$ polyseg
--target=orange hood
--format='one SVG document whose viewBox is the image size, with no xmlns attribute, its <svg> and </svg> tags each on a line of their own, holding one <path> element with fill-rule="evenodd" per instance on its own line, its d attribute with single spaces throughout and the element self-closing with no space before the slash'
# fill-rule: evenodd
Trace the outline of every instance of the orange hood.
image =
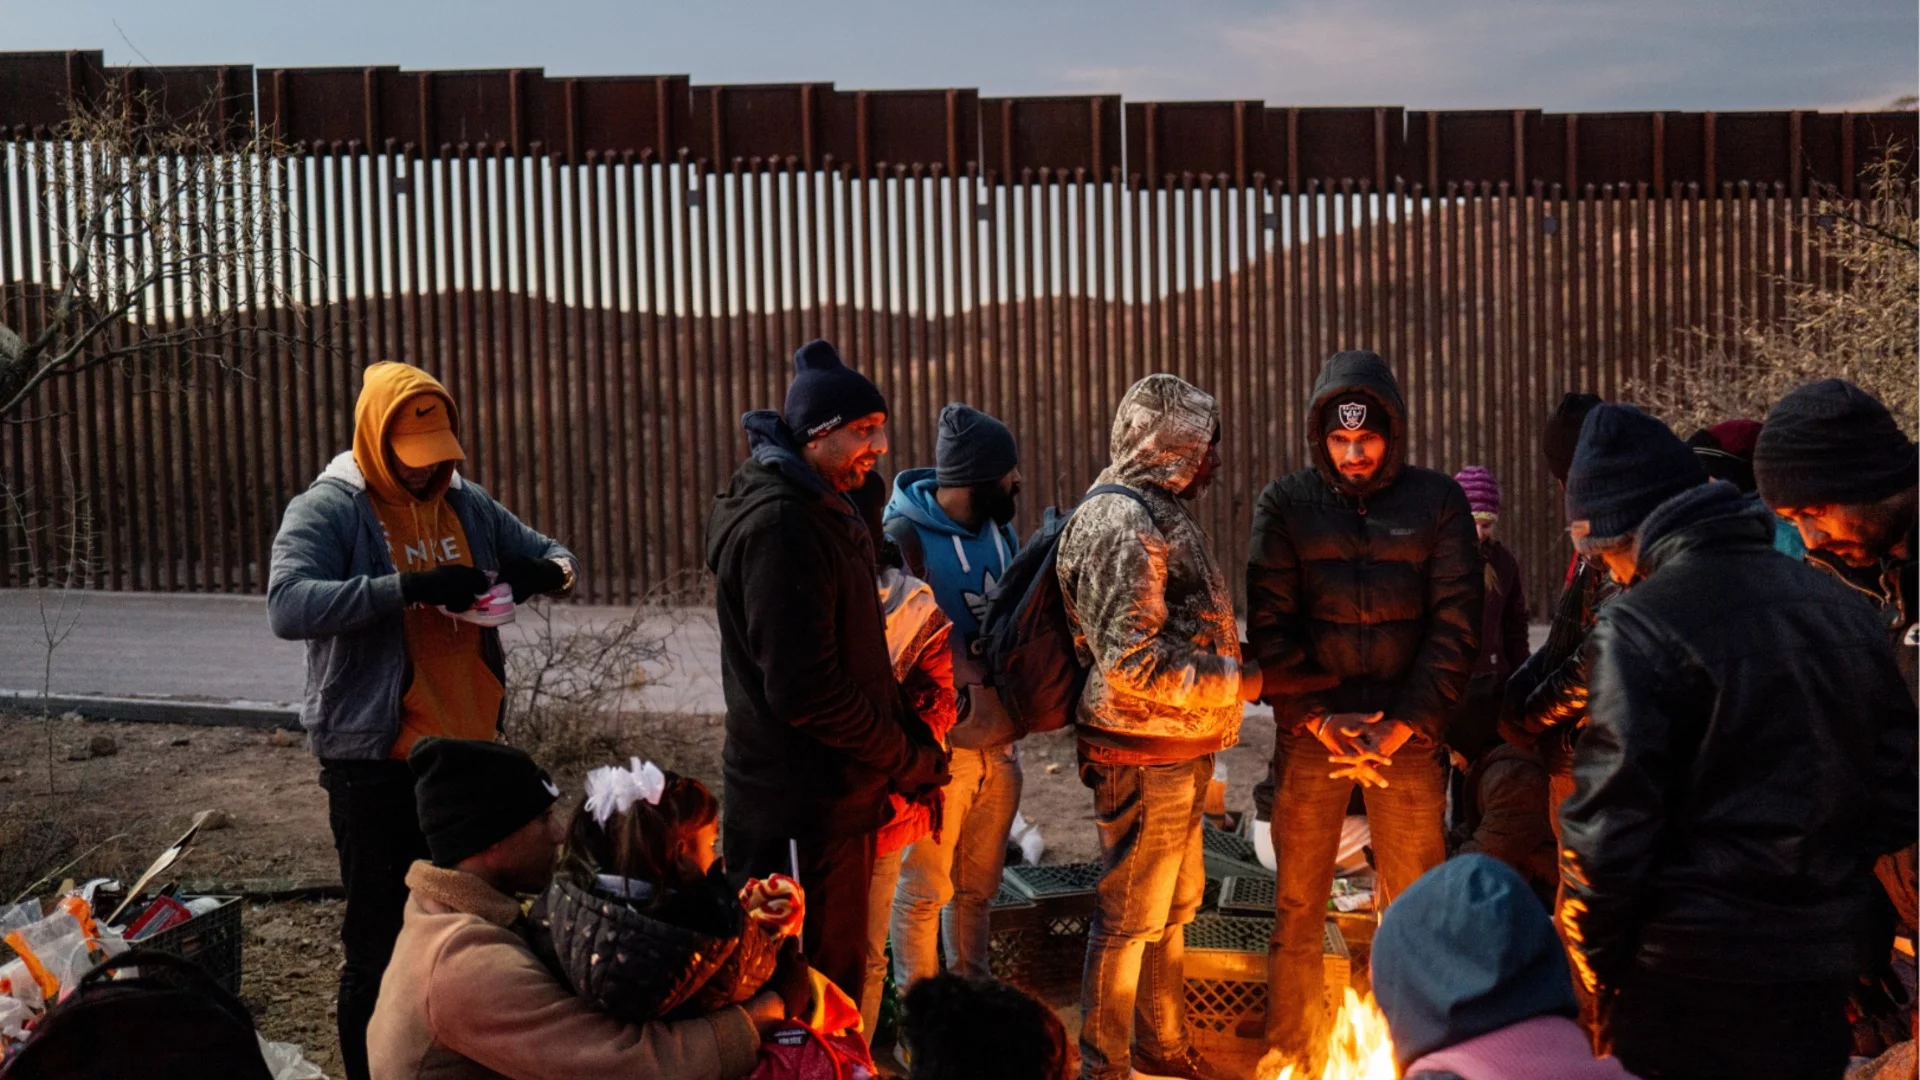
<svg viewBox="0 0 1920 1080">
<path fill-rule="evenodd" d="M 433 395 L 442 401 L 456 437 L 459 430 L 459 417 L 454 403 L 439 380 L 420 368 L 397 362 L 379 362 L 365 368 L 363 387 L 356 403 L 353 458 L 366 481 L 370 495 L 392 504 L 415 501 L 389 467 L 387 453 L 390 429 L 406 401 L 422 394 Z M 455 462 L 444 462 L 425 501 L 437 499 L 450 484 Z"/>
</svg>

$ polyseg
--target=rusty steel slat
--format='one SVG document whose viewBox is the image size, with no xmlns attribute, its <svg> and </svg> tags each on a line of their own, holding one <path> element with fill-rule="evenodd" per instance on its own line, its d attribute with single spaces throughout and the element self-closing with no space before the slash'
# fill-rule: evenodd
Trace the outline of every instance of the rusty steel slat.
<svg viewBox="0 0 1920 1080">
<path fill-rule="evenodd" d="M 1093 419 L 1103 384 L 1100 374 L 1104 366 L 1096 337 L 1096 313 L 1105 320 L 1099 290 L 1102 276 L 1098 242 L 1098 172 L 1093 173 L 1090 182 L 1087 169 L 1075 168 L 1070 186 L 1066 187 L 1074 202 L 1078 242 L 1078 281 L 1079 333 L 1074 368 L 1081 375 L 1071 380 L 1073 445 L 1073 486 L 1087 485 L 1098 470 L 1093 467 Z"/>
<path fill-rule="evenodd" d="M 1059 292 L 1054 283 L 1055 242 L 1054 201 L 1058 191 L 1049 169 L 1040 169 L 1033 190 L 1037 211 L 1030 233 L 1037 260 L 1034 280 L 1029 299 L 1035 330 L 1034 362 L 1041 377 L 1036 379 L 1036 412 L 1040 420 L 1051 501 L 1059 502 L 1070 483 L 1066 472 L 1067 444 L 1072 437 L 1058 409 L 1062 398 L 1061 365 L 1058 358 Z"/>
<path fill-rule="evenodd" d="M 984 320 L 987 330 L 985 366 L 990 370 L 989 384 L 994 391 L 988 400 L 993 401 L 994 415 L 1018 427 L 1017 411 L 1012 408 L 1016 383 L 1006 368 L 1014 350 L 1009 347 L 1005 305 L 1002 298 L 1006 278 L 1003 269 L 1004 247 L 1001 241 L 1002 222 L 1011 217 L 1012 196 L 998 184 L 988 183 L 982 192 L 989 208 L 986 221 L 983 261 L 985 283 L 982 302 L 988 306 L 991 320 Z M 1030 441 L 1038 436 L 1029 429 L 1020 429 Z"/>
<path fill-rule="evenodd" d="M 681 407 L 676 411 L 677 440 L 684 448 L 684 469 L 675 471 L 678 478 L 693 477 L 696 491 L 704 462 L 703 448 L 699 442 L 700 418 L 697 414 L 702 380 L 701 364 L 712 352 L 707 280 L 710 269 L 705 260 L 706 247 L 703 238 L 708 193 L 705 173 L 697 164 L 683 159 L 680 165 L 679 210 L 681 225 L 680 253 L 686 284 L 686 305 L 682 331 L 675 336 L 677 379 L 675 394 Z M 693 490 L 680 489 L 678 497 L 675 574 L 692 567 L 697 548 L 689 524 L 698 500 Z M 694 199 L 698 197 L 700 214 L 696 225 Z M 693 183 L 700 180 L 697 197 Z"/>
<path fill-rule="evenodd" d="M 901 316 L 902 340 L 898 349 L 905 359 L 908 377 L 907 394 L 913 408 L 909 418 L 912 437 L 905 460 L 922 461 L 932 459 L 933 440 L 925 436 L 925 430 L 933 426 L 938 407 L 932 404 L 931 367 L 936 361 L 929 342 L 930 286 L 928 260 L 928 230 L 925 215 L 927 180 L 920 165 L 914 165 L 900 178 L 900 212 L 903 292 Z M 914 317 L 912 301 L 917 299 L 921 315 Z M 912 274 L 911 293 L 906 290 L 908 271 Z"/>
<path fill-rule="evenodd" d="M 639 236 L 635 150 L 620 150 L 610 189 L 618 207 L 613 219 L 618 233 L 613 248 L 619 326 L 614 357 L 616 390 L 613 414 L 617 418 L 614 440 L 619 464 L 617 522 L 619 564 L 617 576 L 608 574 L 611 594 L 621 605 L 634 606 L 640 602 L 640 591 L 649 576 L 644 560 L 645 501 L 646 477 L 640 406 L 642 376 Z"/>
<path fill-rule="evenodd" d="M 586 595 L 603 604 L 612 600 L 609 587 L 617 571 L 612 549 L 612 510 L 616 496 L 608 463 L 606 438 L 612 415 L 606 393 L 608 375 L 601 222 L 602 164 L 597 149 L 587 149 L 584 166 L 575 164 L 576 186 L 585 213 L 576 211 L 576 235 L 584 229 L 583 248 L 576 248 L 576 264 L 584 262 L 584 274 L 577 289 L 585 328 L 579 344 L 580 356 L 577 398 L 580 436 L 586 444 L 580 460 L 585 472 L 584 492 L 576 495 L 587 536 L 584 545 L 599 572 L 588 577 Z"/>
<path fill-rule="evenodd" d="M 447 244 L 453 330 L 453 341 L 449 346 L 463 373 L 464 399 L 469 405 L 463 412 L 468 467 L 491 491 L 500 492 L 493 475 L 498 468 L 492 446 L 500 427 L 493 397 L 495 384 L 487 349 L 480 339 L 483 324 L 480 309 L 483 291 L 479 284 L 475 249 L 480 243 L 480 217 L 475 211 L 475 201 L 485 198 L 474 178 L 473 145 L 463 142 L 454 147 L 447 164 L 449 201 L 453 207 L 450 239 Z"/>
<path fill-rule="evenodd" d="M 1362 347 L 1357 316 L 1357 229 L 1354 198 L 1355 188 L 1352 178 L 1342 178 L 1338 184 L 1339 192 L 1333 208 L 1338 231 L 1337 242 L 1330 253 L 1335 265 L 1331 281 L 1331 299 L 1333 303 L 1333 323 L 1337 337 L 1333 347 L 1337 350 Z"/>
<path fill-rule="evenodd" d="M 1409 321 L 1413 330 L 1414 381 L 1419 385 L 1407 396 L 1411 408 L 1415 402 L 1428 414 L 1428 424 L 1436 420 L 1429 395 L 1436 380 L 1433 373 L 1439 350 L 1435 324 L 1435 309 L 1439 306 L 1436 294 L 1439 278 L 1434 236 L 1439 227 L 1437 205 L 1430 190 L 1416 182 L 1413 186 L 1410 220 L 1411 247 L 1409 268 L 1418 271 L 1414 274 L 1415 284 L 1407 291 L 1412 308 Z"/>
<path fill-rule="evenodd" d="M 528 477 L 528 498 L 521 513 L 533 519 L 541 531 L 556 531 L 554 479 L 552 383 L 548 370 L 549 338 L 548 325 L 554 292 L 548 284 L 547 263 L 545 176 L 546 162 L 539 155 L 537 151 L 522 159 L 517 186 L 519 227 L 517 241 L 522 303 L 523 387 L 530 387 L 532 392 L 527 402 L 524 468 Z"/>
<path fill-rule="evenodd" d="M 232 505 L 232 546 L 227 553 L 234 564 L 228 583 L 230 591 L 253 593 L 255 556 L 265 548 L 256 542 L 251 509 L 254 494 L 262 489 L 261 465 L 264 459 L 259 438 L 259 422 L 253 394 L 258 385 L 251 370 L 245 378 L 219 377 L 230 419 L 239 421 L 231 425 L 232 441 L 222 449 L 231 455 L 221 497 Z M 252 214 L 257 204 L 250 200 L 242 204 L 241 162 L 234 156 L 222 155 L 228 178 L 225 186 L 230 203 L 227 215 Z M 235 321 L 258 317 L 242 313 L 242 300 L 249 290 L 242 258 L 231 261 L 226 303 L 232 307 Z M 237 337 L 229 336 L 223 347 L 228 365 L 237 368 L 241 362 Z M 246 367 L 257 370 L 257 354 L 250 355 Z"/>
<path fill-rule="evenodd" d="M 923 206 L 927 215 L 923 234 L 931 236 L 927 276 L 931 299 L 926 319 L 929 382 L 926 460 L 932 459 L 937 445 L 938 416 L 945 403 L 961 396 L 955 389 L 957 366 L 953 350 L 952 324 L 960 319 L 957 305 L 950 313 L 947 301 L 948 287 L 946 234 L 951 218 L 952 194 L 956 181 L 937 165 L 930 170 Z"/>
<path fill-rule="evenodd" d="M 659 182 L 667 168 L 662 160 L 642 154 L 637 178 L 637 220 L 639 227 L 635 242 L 644 270 L 644 295 L 646 302 L 646 330 L 641 353 L 642 381 L 637 395 L 636 418 L 641 437 L 638 446 L 644 457 L 647 485 L 644 490 L 645 530 L 642 541 L 644 563 L 651 582 L 664 583 L 667 579 L 667 498 L 668 456 L 661 419 L 662 383 L 666 362 L 661 350 L 660 326 L 667 316 L 664 265 L 671 251 L 670 235 L 663 240 L 659 209 Z"/>
<path fill-rule="evenodd" d="M 1476 181 L 1463 185 L 1459 207 L 1462 241 L 1460 256 L 1461 334 L 1450 397 L 1458 419 L 1452 451 L 1440 466 L 1450 473 L 1467 464 L 1483 463 L 1483 419 L 1477 407 L 1484 386 L 1486 340 L 1481 326 L 1482 274 L 1486 254 L 1481 231 L 1484 225 Z"/>
<path fill-rule="evenodd" d="M 24 180 L 16 178 L 24 163 L 22 145 L 0 130 L 0 320 L 11 326 L 25 326 L 25 293 L 27 256 L 21 249 L 24 241 L 16 236 L 14 223 L 18 212 L 14 196 L 24 185 Z M 8 492 L 20 492 L 26 485 L 24 425 L 0 425 L 0 444 L 7 452 L 0 460 L 0 481 Z M 0 541 L 6 544 L 4 555 L 0 555 L 0 585 L 25 584 L 24 568 L 17 568 L 14 556 L 17 541 L 14 522 L 9 517 L 0 520 Z M 23 266 L 19 276 L 15 278 L 14 267 L 17 258 Z"/>
<path fill-rule="evenodd" d="M 801 219 L 804 187 L 810 194 L 813 172 L 801 171 L 797 157 L 768 163 L 769 193 L 773 215 L 771 231 L 774 249 L 781 252 L 777 267 L 773 269 L 774 287 L 770 294 L 777 306 L 778 316 L 771 324 L 757 366 L 775 383 L 779 383 L 778 370 L 771 362 L 785 342 L 803 340 L 805 314 L 801 298 L 807 285 L 805 278 L 811 260 L 807 254 L 812 248 L 802 246 Z M 810 310 L 816 319 L 821 308 L 817 293 Z"/>
<path fill-rule="evenodd" d="M 390 270 L 394 245 L 390 230 L 397 216 L 393 210 L 397 196 L 393 179 L 393 158 L 391 145 L 382 147 L 370 142 L 360 141 L 364 150 L 370 196 L 368 209 L 360 217 L 363 229 L 371 235 L 375 250 L 362 256 L 366 276 L 363 280 L 362 297 L 369 314 L 367 329 L 371 351 L 361 355 L 364 362 L 397 357 L 401 354 L 393 339 L 397 321 L 391 308 L 398 291 L 398 284 Z"/>
<path fill-rule="evenodd" d="M 1198 294 L 1194 270 L 1196 237 L 1194 223 L 1193 174 L 1189 172 L 1178 177 L 1178 186 L 1172 188 L 1172 194 L 1177 200 L 1177 229 L 1171 234 L 1177 238 L 1179 263 L 1176 278 L 1182 292 L 1174 301 L 1175 317 L 1175 374 L 1190 381 L 1196 378 L 1194 361 L 1197 342 L 1196 326 Z"/>
<path fill-rule="evenodd" d="M 1546 411 L 1556 406 L 1563 388 L 1557 385 L 1548 368 L 1541 314 L 1544 268 L 1540 222 L 1543 212 L 1543 186 L 1537 181 L 1530 181 L 1518 194 L 1522 200 L 1516 215 L 1515 231 L 1519 239 L 1520 310 L 1522 314 L 1519 343 L 1529 391 L 1523 417 L 1521 451 L 1528 491 L 1544 498 L 1529 501 L 1541 504 L 1527 511 L 1522 542 L 1533 557 L 1524 562 L 1533 618 L 1540 618 L 1556 599 L 1548 585 L 1555 551 L 1550 539 L 1562 512 L 1555 504 L 1548 474 L 1537 447 Z"/>
<path fill-rule="evenodd" d="M 695 494 L 696 517 L 706 512 L 698 506 L 699 493 L 719 491 L 728 457 L 724 440 L 725 411 L 731 411 L 742 356 L 735 339 L 744 319 L 735 316 L 732 284 L 735 264 L 728 251 L 728 220 L 739 221 L 738 183 L 739 161 L 723 174 L 709 174 L 702 183 L 711 188 L 712 201 L 702 201 L 706 220 L 706 250 L 714 271 L 707 276 L 713 286 L 714 301 L 709 310 L 709 324 L 715 331 L 708 362 L 707 395 L 703 409 L 708 424 L 701 438 L 705 481 Z M 737 239 L 741 230 L 736 226 L 732 231 Z"/>
<path fill-rule="evenodd" d="M 689 252 L 693 242 L 688 185 L 691 166 L 685 151 L 681 151 L 670 166 L 663 165 L 661 201 L 666 287 L 663 298 L 669 317 L 658 369 L 663 384 L 650 422 L 658 426 L 666 445 L 669 466 L 663 506 L 662 543 L 666 578 L 670 578 L 686 566 L 687 548 L 682 524 L 686 516 L 685 492 L 679 481 L 692 474 L 691 449 L 687 434 L 691 408 L 688 342 L 698 316 L 691 302 L 695 285 Z"/>
<path fill-rule="evenodd" d="M 783 293 L 783 267 L 797 269 L 797 250 L 781 250 L 780 174 L 773 162 L 756 159 L 747 175 L 751 207 L 742 239 L 750 235 L 752 244 L 737 250 L 743 282 L 752 281 L 757 314 L 747 316 L 748 341 L 744 353 L 745 385 L 734 401 L 734 415 L 771 400 L 777 375 L 770 367 L 769 358 L 775 354 L 776 320 L 790 319 Z M 776 335 L 783 340 L 792 338 L 790 333 L 780 332 Z"/>
</svg>

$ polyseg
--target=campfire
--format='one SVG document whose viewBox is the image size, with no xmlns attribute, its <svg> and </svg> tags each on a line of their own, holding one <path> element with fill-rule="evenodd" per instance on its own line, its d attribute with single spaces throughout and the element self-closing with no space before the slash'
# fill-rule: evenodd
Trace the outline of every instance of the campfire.
<svg viewBox="0 0 1920 1080">
<path fill-rule="evenodd" d="M 1350 987 L 1345 989 L 1343 1004 L 1328 1036 L 1326 1045 L 1327 1061 L 1318 1077 L 1308 1077 L 1296 1064 L 1284 1063 L 1273 1053 L 1262 1060 L 1256 1074 L 1259 1080 L 1397 1080 L 1391 1040 L 1385 1019 L 1370 995 L 1362 998 Z"/>
</svg>

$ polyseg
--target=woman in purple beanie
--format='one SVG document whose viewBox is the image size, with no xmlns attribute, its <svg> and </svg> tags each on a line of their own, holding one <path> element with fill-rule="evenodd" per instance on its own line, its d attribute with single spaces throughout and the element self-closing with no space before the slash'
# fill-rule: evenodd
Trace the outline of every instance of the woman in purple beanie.
<svg viewBox="0 0 1920 1080">
<path fill-rule="evenodd" d="M 1519 565 L 1511 551 L 1493 537 L 1503 502 L 1500 485 L 1488 469 L 1478 465 L 1465 468 L 1454 477 L 1465 493 L 1476 525 L 1485 569 L 1485 599 L 1480 652 L 1467 693 L 1447 733 L 1449 748 L 1456 754 L 1455 765 L 1465 773 L 1456 814 L 1455 851 L 1482 852 L 1511 865 L 1550 906 L 1557 875 L 1556 846 L 1546 814 L 1547 773 L 1534 752 L 1504 743 L 1496 730 L 1508 676 L 1528 657 L 1528 613 Z"/>
</svg>

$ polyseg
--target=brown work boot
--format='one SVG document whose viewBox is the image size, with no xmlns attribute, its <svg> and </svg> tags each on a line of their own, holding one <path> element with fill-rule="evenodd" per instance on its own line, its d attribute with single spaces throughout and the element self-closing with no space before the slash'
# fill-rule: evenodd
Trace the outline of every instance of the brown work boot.
<svg viewBox="0 0 1920 1080">
<path fill-rule="evenodd" d="M 1228 1075 L 1204 1060 L 1192 1046 L 1188 1045 L 1175 1053 L 1161 1058 L 1151 1057 L 1136 1047 L 1132 1053 L 1132 1068 L 1140 1076 L 1170 1080 L 1229 1080 Z"/>
</svg>

